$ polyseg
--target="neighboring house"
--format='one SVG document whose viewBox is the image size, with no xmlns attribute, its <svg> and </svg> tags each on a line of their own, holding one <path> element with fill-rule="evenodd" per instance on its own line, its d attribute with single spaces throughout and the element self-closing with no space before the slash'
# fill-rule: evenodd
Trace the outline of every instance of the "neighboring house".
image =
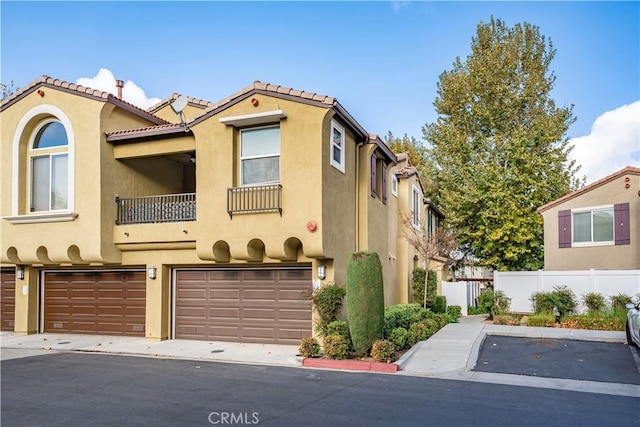
<svg viewBox="0 0 640 427">
<path fill-rule="evenodd" d="M 385 305 L 409 302 L 409 274 L 415 256 L 402 234 L 397 218 L 405 211 L 429 216 L 418 176 L 406 172 L 394 153 L 375 135 L 367 133 L 335 98 L 258 82 L 217 103 L 173 95 L 145 112 L 114 95 L 43 76 L 0 103 L 1 139 L 0 261 L 2 268 L 2 329 L 22 333 L 55 332 L 144 336 L 155 341 L 169 338 L 298 344 L 300 338 L 311 335 L 312 315 L 309 302 L 299 298 L 315 285 L 345 281 L 348 254 L 362 249 L 379 253 L 385 278 Z M 175 101 L 186 102 L 180 118 L 171 108 Z"/>
<path fill-rule="evenodd" d="M 544 269 L 556 271 L 597 269 L 624 270 L 640 269 L 640 168 L 628 166 L 621 170 L 545 205 L 539 208 L 538 212 L 542 214 L 544 222 Z"/>
<path fill-rule="evenodd" d="M 392 193 L 397 195 L 400 205 L 411 209 L 399 209 L 401 215 L 394 215 L 390 220 L 390 226 L 393 226 L 393 221 L 397 222 L 397 246 L 401 261 L 396 262 L 396 288 L 399 292 L 398 301 L 411 301 L 411 289 L 410 285 L 411 277 L 414 268 L 421 267 L 435 271 L 437 275 L 438 293 L 441 293 L 441 282 L 447 278 L 446 259 L 438 257 L 431 259 L 425 264 L 424 260 L 420 260 L 415 248 L 407 244 L 407 226 L 411 226 L 424 231 L 430 236 L 435 234 L 445 216 L 430 199 L 424 197 L 424 189 L 417 169 L 413 166 L 407 153 L 399 153 L 397 157 L 398 162 L 393 171 L 392 180 Z M 406 218 L 411 221 L 402 221 L 402 218 Z"/>
</svg>

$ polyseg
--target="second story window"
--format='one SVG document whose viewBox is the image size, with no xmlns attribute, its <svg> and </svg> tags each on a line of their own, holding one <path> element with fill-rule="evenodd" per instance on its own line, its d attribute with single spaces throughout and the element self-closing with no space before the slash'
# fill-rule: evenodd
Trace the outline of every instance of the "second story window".
<svg viewBox="0 0 640 427">
<path fill-rule="evenodd" d="M 68 138 L 64 127 L 60 122 L 50 120 L 41 125 L 36 131 L 29 150 L 30 182 L 30 212 L 37 212 L 66 210 L 68 206 L 69 195 L 68 174 Z"/>
<path fill-rule="evenodd" d="M 336 122 L 332 120 L 331 125 L 330 157 L 331 159 L 330 164 L 337 169 L 344 173 L 345 171 L 345 129 Z"/>
<path fill-rule="evenodd" d="M 573 212 L 573 243 L 614 243 L 614 211 L 613 206 L 609 207 L 583 211 Z"/>
<path fill-rule="evenodd" d="M 241 185 L 246 186 L 278 183 L 280 179 L 280 126 L 269 126 L 259 128 L 245 129 L 240 131 L 240 163 Z"/>
<path fill-rule="evenodd" d="M 412 225 L 415 227 L 420 227 L 420 205 L 421 207 L 420 201 L 421 197 L 420 196 L 420 192 L 417 187 L 413 186 L 412 189 Z"/>
</svg>

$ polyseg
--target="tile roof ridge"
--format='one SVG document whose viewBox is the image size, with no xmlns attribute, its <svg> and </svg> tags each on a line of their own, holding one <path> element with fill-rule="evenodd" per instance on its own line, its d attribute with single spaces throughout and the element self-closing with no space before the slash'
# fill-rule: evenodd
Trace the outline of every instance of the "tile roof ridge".
<svg viewBox="0 0 640 427">
<path fill-rule="evenodd" d="M 104 133 L 108 136 L 113 135 L 119 135 L 131 133 L 136 133 L 155 130 L 160 129 L 179 128 L 183 128 L 183 125 L 180 123 L 168 123 L 164 124 L 150 126 L 124 130 L 120 130 Z"/>
<path fill-rule="evenodd" d="M 590 191 L 628 173 L 640 175 L 640 167 L 627 166 L 585 186 L 564 195 L 539 207 L 537 211 L 541 213 L 557 205 L 574 198 L 582 194 Z"/>
</svg>

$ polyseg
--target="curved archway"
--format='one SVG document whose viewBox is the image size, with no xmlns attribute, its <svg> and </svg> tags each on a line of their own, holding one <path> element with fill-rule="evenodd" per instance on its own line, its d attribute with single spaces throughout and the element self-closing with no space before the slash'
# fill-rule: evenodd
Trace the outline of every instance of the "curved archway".
<svg viewBox="0 0 640 427">
<path fill-rule="evenodd" d="M 287 260 L 294 261 L 298 259 L 298 256 L 302 249 L 302 242 L 298 238 L 294 237 L 289 237 L 284 243 L 283 247 L 286 259 Z"/>
<path fill-rule="evenodd" d="M 36 256 L 38 260 L 44 264 L 52 264 L 52 262 L 49 257 L 47 248 L 44 246 L 39 246 L 36 252 Z"/>
<path fill-rule="evenodd" d="M 67 252 L 67 256 L 69 260 L 73 263 L 85 263 L 80 254 L 80 250 L 77 245 L 72 245 L 68 247 Z"/>
<path fill-rule="evenodd" d="M 21 261 L 18 255 L 18 253 L 17 248 L 16 248 L 12 246 L 7 249 L 6 254 L 9 261 L 15 264 L 21 263 Z"/>
</svg>

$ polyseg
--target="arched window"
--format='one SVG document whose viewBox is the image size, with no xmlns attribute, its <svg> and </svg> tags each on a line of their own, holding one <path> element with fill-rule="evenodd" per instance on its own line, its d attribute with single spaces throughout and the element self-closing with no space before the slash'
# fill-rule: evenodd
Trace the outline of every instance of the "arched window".
<svg viewBox="0 0 640 427">
<path fill-rule="evenodd" d="M 68 150 L 69 142 L 66 130 L 62 123 L 56 120 L 46 120 L 36 127 L 30 146 L 29 154 L 30 176 L 30 212 L 58 211 L 68 209 L 69 197 L 68 172 Z"/>
</svg>

